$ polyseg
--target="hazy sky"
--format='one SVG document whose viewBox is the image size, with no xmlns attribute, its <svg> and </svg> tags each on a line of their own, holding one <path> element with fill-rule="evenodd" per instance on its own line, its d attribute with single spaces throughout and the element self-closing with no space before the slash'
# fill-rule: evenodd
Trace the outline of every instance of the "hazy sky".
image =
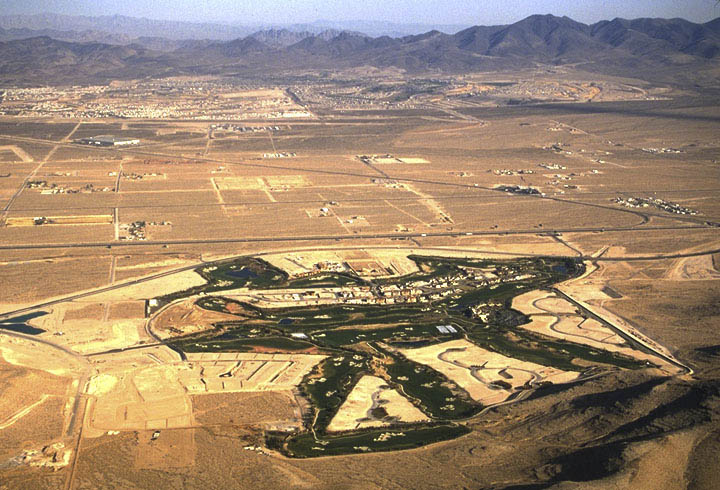
<svg viewBox="0 0 720 490">
<path fill-rule="evenodd" d="M 379 20 L 407 23 L 440 24 L 502 24 L 514 22 L 534 13 L 564 15 L 579 21 L 588 23 L 616 17 L 632 18 L 643 17 L 679 17 L 698 22 L 704 22 L 720 16 L 720 3 L 715 0 L 325 0 L 70 0 L 0 0 L 2 14 L 21 14 L 51 12 L 79 15 L 107 15 L 118 14 L 159 19 L 198 21 L 218 21 L 228 23 L 251 24 L 255 23 L 276 24 L 309 22 L 320 19 L 329 20 Z"/>
</svg>

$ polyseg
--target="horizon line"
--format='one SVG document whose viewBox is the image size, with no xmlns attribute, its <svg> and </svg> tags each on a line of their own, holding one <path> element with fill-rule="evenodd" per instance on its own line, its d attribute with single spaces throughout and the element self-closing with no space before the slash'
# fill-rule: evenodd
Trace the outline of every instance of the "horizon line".
<svg viewBox="0 0 720 490">
<path fill-rule="evenodd" d="M 389 20 L 371 19 L 328 19 L 318 18 L 311 20 L 292 22 L 281 22 L 259 21 L 244 23 L 239 21 L 205 20 L 185 20 L 139 16 L 135 16 L 117 13 L 113 14 L 90 15 L 80 14 L 69 14 L 51 11 L 32 13 L 8 14 L 0 14 L 0 18 L 21 17 L 31 17 L 47 15 L 93 19 L 97 19 L 105 17 L 116 17 L 157 22 L 168 22 L 195 25 L 208 24 L 227 27 L 263 27 L 267 28 L 280 27 L 289 27 L 301 25 L 344 23 L 357 23 L 361 22 L 383 24 L 390 26 L 417 27 L 450 27 L 457 28 L 507 26 L 534 17 L 545 17 L 550 16 L 558 18 L 566 18 L 585 25 L 592 25 L 597 23 L 618 20 L 634 20 L 645 19 L 668 20 L 681 20 L 700 25 L 710 23 L 720 19 L 720 15 L 705 21 L 696 21 L 681 17 L 621 17 L 605 18 L 592 22 L 580 21 L 567 15 L 558 15 L 551 13 L 542 14 L 538 13 L 527 15 L 514 21 L 506 23 L 444 22 L 437 23 L 422 21 L 411 21 L 405 22 Z"/>
</svg>

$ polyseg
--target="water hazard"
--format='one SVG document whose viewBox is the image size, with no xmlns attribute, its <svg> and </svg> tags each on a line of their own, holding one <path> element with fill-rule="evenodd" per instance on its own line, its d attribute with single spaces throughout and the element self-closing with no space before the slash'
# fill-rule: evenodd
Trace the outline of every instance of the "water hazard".
<svg viewBox="0 0 720 490">
<path fill-rule="evenodd" d="M 42 329 L 32 326 L 28 322 L 33 319 L 47 314 L 48 313 L 43 311 L 41 312 L 35 312 L 10 318 L 0 321 L 0 329 L 30 335 L 37 335 L 46 331 Z"/>
</svg>

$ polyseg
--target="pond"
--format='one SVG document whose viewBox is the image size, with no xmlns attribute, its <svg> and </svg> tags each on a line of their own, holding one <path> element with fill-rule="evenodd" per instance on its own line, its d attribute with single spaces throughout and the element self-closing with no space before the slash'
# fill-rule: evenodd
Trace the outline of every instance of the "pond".
<svg viewBox="0 0 720 490">
<path fill-rule="evenodd" d="M 228 276 L 245 279 L 258 277 L 257 273 L 251 269 L 247 267 L 243 267 L 242 269 L 236 270 L 231 270 L 227 272 Z"/>
<path fill-rule="evenodd" d="M 0 329 L 15 332 L 31 335 L 37 335 L 41 333 L 45 332 L 45 330 L 34 327 L 27 324 L 6 324 L 2 323 L 4 324 L 0 324 Z"/>
<path fill-rule="evenodd" d="M 35 312 L 10 318 L 0 322 L 0 329 L 31 335 L 36 335 L 47 331 L 30 325 L 26 323 L 35 318 L 46 315 L 47 312 L 42 311 L 40 312 Z"/>
</svg>

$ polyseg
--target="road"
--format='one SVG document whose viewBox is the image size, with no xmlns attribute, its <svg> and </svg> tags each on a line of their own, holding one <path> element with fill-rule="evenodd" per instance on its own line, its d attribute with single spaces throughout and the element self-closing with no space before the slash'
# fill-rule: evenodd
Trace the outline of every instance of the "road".
<svg viewBox="0 0 720 490">
<path fill-rule="evenodd" d="M 69 134 L 59 142 L 54 142 L 47 140 L 39 140 L 47 144 L 52 145 L 52 147 L 48 153 L 38 165 L 27 175 L 18 189 L 11 197 L 2 211 L 2 222 L 6 219 L 7 215 L 14 203 L 19 197 L 30 180 L 34 178 L 43 166 L 48 163 L 59 147 L 63 146 L 67 146 L 68 142 L 71 137 L 83 122 L 78 122 L 73 128 Z"/>
<path fill-rule="evenodd" d="M 30 335 L 3 329 L 0 325 L 0 335 L 12 337 L 38 343 L 48 346 L 61 351 L 66 354 L 80 360 L 84 359 L 84 356 L 70 349 L 47 340 L 42 339 L 35 335 Z M 20 313 L 11 312 L 0 315 L 1 318 L 16 316 L 18 314 L 22 314 L 22 312 L 33 311 L 44 308 L 44 305 L 34 305 L 34 306 L 22 309 Z M 52 304 L 56 304 L 65 300 L 52 302 Z"/>
<path fill-rule="evenodd" d="M 79 460 L 79 455 L 82 439 L 82 435 L 85 424 L 85 416 L 88 412 L 88 406 L 91 402 L 91 399 L 78 396 L 76 399 L 76 403 L 73 409 L 73 423 L 77 418 L 81 418 L 76 439 L 75 447 L 71 456 L 70 468 L 65 488 L 67 490 L 71 490 L 74 484 L 76 473 L 77 464 Z M 82 411 L 79 410 L 79 401 L 85 402 L 82 405 Z"/>
<path fill-rule="evenodd" d="M 470 200 L 479 202 L 486 200 L 496 200 L 501 197 L 519 200 L 525 198 L 532 199 L 532 197 L 506 193 L 499 195 L 480 195 L 476 193 L 434 195 L 430 197 L 411 196 L 391 197 L 383 197 L 343 198 L 341 203 L 364 204 L 378 203 L 387 201 L 394 202 L 419 202 L 431 200 L 440 201 L 447 201 Z M 194 208 L 208 208 L 226 206 L 258 206 L 281 205 L 324 205 L 329 199 L 314 198 L 316 199 L 294 199 L 272 202 L 265 200 L 247 200 L 237 201 L 225 200 L 221 202 L 189 202 L 173 204 L 165 203 L 156 203 L 152 205 L 153 209 Z M 695 193 L 720 194 L 720 189 L 708 188 L 706 189 L 652 189 L 644 192 L 669 194 L 673 193 L 684 194 Z M 14 212 L 29 212 L 42 214 L 49 211 L 57 211 L 57 207 L 15 207 Z M 120 210 L 133 209 L 147 209 L 147 204 L 134 204 L 130 203 L 117 204 L 116 208 Z M 592 196 L 608 196 L 613 197 L 622 192 L 616 191 L 589 192 L 583 192 L 583 197 Z M 99 206 L 74 206 L 72 210 L 97 210 Z M 664 218 L 673 219 L 668 215 L 663 215 Z M 368 186 L 373 184 L 361 184 Z M 651 216 L 662 217 L 652 214 Z"/>
<path fill-rule="evenodd" d="M 485 191 L 492 193 L 492 198 L 501 197 L 526 201 L 532 199 L 555 202 L 571 206 L 580 206 L 621 213 L 639 218 L 638 223 L 633 226 L 605 228 L 595 227 L 561 228 L 550 231 L 534 229 L 504 230 L 474 230 L 426 233 L 394 233 L 327 235 L 312 235 L 285 237 L 211 238 L 154 241 L 2 244 L 0 249 L 5 251 L 120 247 L 150 247 L 180 245 L 197 245 L 257 243 L 325 242 L 381 239 L 412 240 L 436 237 L 461 237 L 468 234 L 480 236 L 527 235 L 545 235 L 552 236 L 556 233 L 629 233 L 667 231 L 682 231 L 713 228 L 704 223 L 704 218 L 634 210 L 615 206 L 558 197 L 538 195 L 513 195 L 492 187 L 419 178 L 394 177 L 370 165 L 370 169 L 389 179 L 404 182 L 448 187 L 452 190 Z M 195 263 L 190 265 L 129 281 L 75 294 L 41 303 L 0 315 L 1 319 L 153 280 L 201 267 L 204 263 Z M 77 438 L 66 488 L 72 488 L 82 439 L 83 419 L 89 411 L 89 400 L 84 393 L 85 385 L 91 373 L 89 368 L 78 381 L 78 387 L 66 433 Z M 20 187 L 10 198 L 1 214 L 5 216 L 21 194 L 26 185 L 60 147 L 78 147 L 68 141 L 80 123 L 61 141 L 54 141 L 5 135 L 10 140 L 23 141 L 48 145 L 52 147 L 45 159 L 25 179 Z M 699 256 L 720 253 L 720 248 L 710 251 L 626 257 L 589 257 L 576 250 L 577 254 L 569 257 L 589 260 L 611 262 L 664 260 Z M 369 179 L 377 176 L 363 173 L 301 168 L 245 161 L 236 161 L 228 163 L 267 169 L 340 176 L 359 177 Z M 84 148 L 91 150 L 159 158 L 178 159 L 179 155 L 157 151 L 158 146 L 167 146 L 165 142 L 143 147 L 123 149 Z M 1 330 L 2 334 L 46 345 L 87 363 L 90 356 L 83 356 L 61 345 L 29 335 Z M 645 226 L 651 217 L 684 223 L 684 226 Z M 646 345 L 642 344 L 657 356 L 692 373 L 692 369 Z M 141 349 L 164 344 L 151 333 L 149 320 L 146 324 L 147 334 L 156 342 L 127 348 Z M 469 194 L 449 196 L 445 199 L 482 199 L 489 196 L 468 193 Z M 194 161 L 227 164 L 226 160 L 204 157 L 192 157 Z M 571 298 L 566 298 L 592 316 L 616 330 L 622 330 L 589 312 Z M 530 392 L 524 392 L 515 398 L 494 406 L 518 402 L 529 396 Z M 443 108 L 449 114 L 467 119 L 475 118 Z M 122 166 L 115 183 L 115 191 L 120 192 Z M 113 221 L 118 222 L 118 209 L 142 206 L 115 207 Z M 239 256 L 206 263 L 211 264 L 233 260 Z M 92 355 L 120 352 L 126 349 L 115 349 Z M 114 260 L 109 277 L 112 283 L 114 273 Z M 584 193 L 581 198 L 604 193 Z M 270 134 L 274 152 L 276 146 Z"/>
<path fill-rule="evenodd" d="M 692 216 L 680 215 L 670 215 L 646 211 L 642 211 L 614 206 L 538 194 L 530 194 L 514 195 L 497 188 L 471 184 L 405 177 L 394 177 L 382 171 L 384 177 L 400 182 L 416 183 L 467 189 L 489 191 L 496 194 L 514 198 L 537 199 L 556 202 L 568 205 L 589 207 L 637 216 L 641 221 L 634 226 L 646 224 L 651 217 L 678 221 L 705 226 L 705 219 Z M 327 175 L 336 175 L 367 178 L 372 178 L 377 176 L 362 173 L 321 169 L 309 169 L 244 161 L 231 162 L 221 159 L 211 158 L 206 157 L 194 157 L 193 160 L 218 164 L 236 163 L 248 167 L 256 167 L 277 170 L 287 170 L 295 172 L 315 173 Z M 114 149 L 88 146 L 93 150 L 103 152 L 109 151 L 158 158 L 178 159 L 178 155 L 147 150 L 147 147 Z M 0 135 L 5 138 L 13 140 L 52 145 L 54 149 L 62 146 L 77 147 L 71 143 L 9 135 Z M 6 206 L 6 212 L 15 199 L 15 195 Z M 523 232 L 513 231 L 499 234 L 517 234 Z M 207 243 L 233 243 L 231 242 L 203 242 Z M 23 184 L 16 194 L 22 192 Z M 373 166 L 374 173 L 380 171 Z M 489 234 L 491 233 L 478 231 L 477 233 Z M 179 244 L 188 244 L 193 242 L 181 242 Z M 449 235 L 433 235 L 437 236 L 451 236 Z M 582 228 L 576 232 L 583 232 Z M 19 248 L 28 249 L 33 247 Z"/>
<path fill-rule="evenodd" d="M 531 306 L 543 312 L 542 314 L 534 313 L 529 314 L 529 316 L 544 316 L 553 317 L 553 322 L 547 327 L 552 331 L 564 337 L 575 337 L 610 346 L 616 346 L 611 342 L 606 342 L 607 339 L 616 336 L 615 332 L 611 329 L 611 333 L 604 338 L 600 339 L 586 335 L 582 335 L 576 332 L 573 333 L 559 330 L 558 325 L 563 319 L 570 318 L 578 318 L 581 316 L 576 312 L 570 313 L 553 311 L 537 304 L 541 301 L 545 301 L 546 297 L 540 297 L 531 302 Z M 585 318 L 577 324 L 576 330 L 582 330 L 582 324 L 589 319 Z M 583 343 L 583 340 L 577 343 Z"/>
<path fill-rule="evenodd" d="M 480 366 L 469 365 L 457 360 L 449 360 L 446 358 L 448 354 L 456 352 L 462 352 L 466 351 L 466 348 L 449 348 L 437 355 L 437 359 L 441 361 L 470 371 L 471 376 L 476 380 L 490 389 L 495 390 L 500 390 L 501 388 L 496 388 L 492 386 L 493 381 L 489 381 L 482 377 L 479 373 L 484 370 L 507 370 L 511 369 L 515 371 L 519 371 L 528 373 L 534 378 L 529 382 L 533 384 L 543 380 L 542 376 L 536 372 L 531 370 L 510 366 L 488 367 L 486 361 Z M 508 392 L 508 396 L 512 393 Z"/>
<path fill-rule="evenodd" d="M 48 307 L 60 303 L 70 301 L 129 286 L 198 268 L 202 266 L 230 261 L 242 257 L 261 255 L 266 254 L 248 254 L 211 261 L 196 263 L 133 280 L 71 295 L 38 304 L 0 315 L 0 319 Z M 88 411 L 88 403 L 92 402 L 84 393 L 84 389 L 91 372 L 88 368 L 78 381 L 78 386 L 66 434 L 77 438 L 66 488 L 72 488 L 82 439 L 83 419 Z M 664 260 L 720 253 L 720 248 L 716 250 L 637 257 L 602 257 L 582 256 L 586 260 L 603 261 Z M 36 337 L 15 332 L 1 332 L 5 335 L 21 338 L 50 346 L 76 358 L 80 358 L 87 362 L 90 356 L 83 356 L 67 348 Z M 532 391 L 528 390 L 516 394 L 506 401 L 488 406 L 472 418 L 476 418 L 492 408 L 519 402 L 531 395 Z M 683 369 L 688 373 L 693 373 L 691 368 L 643 343 L 645 347 L 664 360 Z M 98 355 L 124 351 L 130 349 L 141 349 L 165 344 L 161 341 L 153 343 L 135 346 L 124 349 L 115 349 L 93 355 Z M 616 330 L 620 329 L 588 311 L 580 304 L 563 294 L 570 301 L 592 317 Z M 145 327 L 152 339 L 158 340 L 150 330 L 149 320 Z M 475 369 L 470 372 L 477 380 L 482 381 Z M 456 235 L 458 233 L 443 233 L 439 236 Z M 539 376 L 532 371 L 528 371 L 537 380 Z M 489 232 L 493 234 L 508 234 L 508 232 Z M 538 234 L 537 229 L 527 233 Z M 638 231 L 634 227 L 625 231 Z M 307 238 L 296 238 L 291 240 L 306 240 Z M 267 253 L 283 253 L 281 250 Z M 472 252 L 471 250 L 459 249 L 464 252 Z M 455 361 L 454 364 L 467 368 Z M 276 241 L 283 241 L 286 239 L 272 239 Z M 673 229 L 689 227 L 670 227 Z M 579 258 L 573 255 L 569 258 Z M 350 236 L 354 239 L 359 237 Z M 510 233 L 521 233 L 517 231 Z"/>
<path fill-rule="evenodd" d="M 186 271 L 195 269 L 204 264 L 196 263 L 194 264 L 129 281 L 115 284 L 55 299 L 24 308 L 0 314 L 0 319 L 4 319 L 58 304 L 83 298 L 145 282 Z M 50 342 L 41 340 L 33 336 L 1 330 L 3 334 L 16 336 L 58 347 L 67 352 L 75 355 L 79 355 L 70 350 L 59 347 Z"/>
<path fill-rule="evenodd" d="M 591 311 L 581 302 L 573 298 L 559 289 L 554 288 L 553 291 L 579 309 L 585 315 L 596 320 L 616 332 L 625 339 L 640 347 L 672 365 L 677 367 L 684 371 L 686 375 L 692 375 L 694 371 L 692 368 L 682 363 L 646 342 L 640 339 L 636 336 L 595 313 Z"/>
<path fill-rule="evenodd" d="M 12 425 L 18 420 L 25 416 L 29 413 L 36 407 L 43 403 L 51 396 L 47 394 L 42 394 L 40 399 L 29 405 L 24 407 L 20 410 L 10 416 L 0 423 L 0 431 L 4 430 Z"/>
<path fill-rule="evenodd" d="M 276 250 L 264 253 L 255 253 L 232 256 L 213 261 L 201 262 L 166 271 L 130 281 L 119 283 L 48 301 L 5 313 L 0 314 L 0 320 L 34 311 L 65 302 L 83 298 L 168 276 L 186 271 L 195 269 L 204 265 L 213 265 L 247 257 L 252 257 L 273 254 L 278 254 L 302 251 L 336 250 L 340 247 L 311 247 L 301 249 L 295 248 Z M 720 248 L 710 250 L 682 253 L 675 253 L 644 256 L 619 257 L 571 256 L 556 255 L 551 257 L 587 260 L 598 262 L 625 262 L 667 260 L 710 255 L 720 253 Z M 441 248 L 429 247 L 423 249 L 430 253 L 434 250 L 473 253 L 488 253 L 488 254 L 535 257 L 546 257 L 547 255 L 513 253 L 506 253 L 494 251 L 473 250 L 458 248 Z M 6 335 L 13 335 L 31 340 L 40 341 L 33 336 L 7 331 L 1 331 Z M 159 244 L 155 242 L 137 242 L 144 244 Z M 373 248 L 395 248 L 393 247 L 369 247 Z M 49 345 L 55 345 L 49 342 L 41 341 Z M 90 246 L 105 246 L 103 245 L 86 245 Z"/>
<path fill-rule="evenodd" d="M 404 240 L 431 237 L 457 237 L 473 235 L 484 236 L 533 235 L 551 235 L 557 233 L 602 233 L 623 232 L 680 231 L 715 228 L 705 225 L 670 226 L 634 227 L 597 227 L 555 228 L 551 230 L 533 229 L 511 230 L 475 230 L 417 233 L 419 232 L 402 233 L 349 234 L 341 235 L 315 235 L 271 237 L 222 238 L 208 239 L 185 239 L 153 241 L 149 240 L 142 241 L 55 243 L 32 243 L 5 245 L 0 245 L 0 250 L 66 249 L 81 248 L 144 247 L 182 245 L 201 245 L 247 243 L 300 242 L 304 241 L 317 242 L 352 240 L 393 239 L 400 239 Z"/>
<path fill-rule="evenodd" d="M 521 196 L 536 199 L 547 200 L 575 206 L 583 206 L 609 210 L 616 212 L 630 214 L 640 217 L 645 223 L 650 216 L 687 222 L 699 223 L 705 221 L 701 218 L 682 215 L 668 215 L 646 211 L 641 211 L 610 205 L 606 205 L 538 194 L 525 194 Z M 354 172 L 334 170 L 302 168 L 249 161 L 231 161 L 203 156 L 195 156 L 190 160 L 224 165 L 231 164 L 239 164 L 245 167 L 251 167 L 316 174 L 370 178 L 377 178 L 377 176 Z M 396 181 L 425 184 L 458 188 L 483 190 L 506 195 L 509 193 L 494 187 L 481 186 L 475 183 L 471 184 L 405 177 L 389 177 Z M 170 159 L 182 158 L 176 154 L 147 151 L 147 147 L 123 148 L 105 148 L 88 146 L 87 148 L 95 151 L 127 154 L 148 157 Z M 75 144 L 10 135 L 0 135 L 0 137 L 12 140 L 29 142 L 48 145 L 78 147 Z"/>
</svg>

